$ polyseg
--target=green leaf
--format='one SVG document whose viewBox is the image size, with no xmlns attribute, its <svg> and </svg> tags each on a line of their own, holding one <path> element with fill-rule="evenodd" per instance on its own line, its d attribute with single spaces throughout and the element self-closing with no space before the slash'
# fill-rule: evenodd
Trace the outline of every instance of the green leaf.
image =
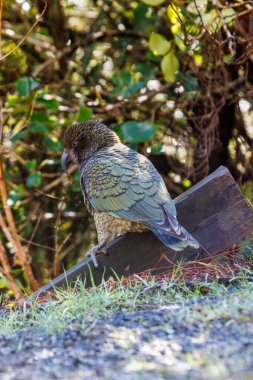
<svg viewBox="0 0 253 380">
<path fill-rule="evenodd" d="M 149 47 L 153 54 L 156 55 L 163 55 L 167 53 L 171 47 L 171 42 L 167 41 L 165 37 L 162 35 L 156 33 L 152 33 L 149 40 Z"/>
<path fill-rule="evenodd" d="M 141 0 L 146 4 L 152 6 L 156 6 L 160 5 L 166 1 L 164 0 Z"/>
<path fill-rule="evenodd" d="M 42 104 L 43 104 L 46 109 L 58 109 L 60 105 L 60 104 L 57 100 L 52 98 L 53 99 L 40 98 L 39 100 L 38 98 L 38 102 Z"/>
<path fill-rule="evenodd" d="M 31 90 L 32 90 L 38 87 L 39 83 L 39 81 L 33 78 L 29 77 L 20 77 L 16 82 L 16 88 L 20 95 L 20 96 L 25 97 L 29 96 Z"/>
<path fill-rule="evenodd" d="M 142 80 L 146 82 L 150 80 L 155 78 L 155 76 L 157 69 L 156 67 L 150 64 L 145 63 L 141 63 L 136 65 L 135 71 L 141 73 L 141 76 Z"/>
<path fill-rule="evenodd" d="M 9 289 L 10 285 L 6 278 L 7 277 L 1 277 L 0 280 L 0 289 L 6 288 Z"/>
<path fill-rule="evenodd" d="M 27 177 L 26 181 L 26 185 L 29 187 L 33 187 L 40 186 L 42 182 L 42 177 L 41 172 L 37 172 L 32 174 L 31 174 Z"/>
<path fill-rule="evenodd" d="M 161 68 L 164 75 L 165 80 L 169 82 L 173 82 L 175 79 L 175 75 L 179 68 L 179 62 L 176 56 L 173 51 L 163 57 L 161 64 Z"/>
<path fill-rule="evenodd" d="M 129 95 L 130 95 L 136 92 L 143 87 L 144 87 L 144 82 L 140 81 L 139 82 L 133 83 L 128 90 Z"/>
<path fill-rule="evenodd" d="M 158 143 L 158 144 L 152 147 L 151 146 L 151 151 L 150 153 L 154 155 L 160 155 L 162 153 L 163 149 L 163 143 Z"/>
<path fill-rule="evenodd" d="M 44 112 L 34 111 L 34 113 L 33 113 L 29 127 L 29 129 L 33 132 L 39 133 L 43 133 L 50 130 L 51 125 L 52 123 L 49 119 L 47 114 Z"/>
<path fill-rule="evenodd" d="M 112 97 L 122 95 L 123 91 L 124 93 L 125 87 L 124 85 L 118 85 L 118 86 L 114 88 L 109 92 L 109 96 Z"/>
<path fill-rule="evenodd" d="M 37 165 L 37 163 L 36 159 L 32 159 L 30 160 L 26 160 L 25 166 L 30 172 L 34 171 Z"/>
<path fill-rule="evenodd" d="M 20 140 L 25 136 L 27 135 L 27 130 L 22 130 L 24 131 L 20 131 L 16 133 L 12 136 L 10 140 L 11 140 L 12 144 L 13 143 L 17 141 Z"/>
<path fill-rule="evenodd" d="M 123 71 L 121 74 L 121 78 L 123 83 L 124 83 L 125 86 L 129 86 L 131 82 L 132 76 L 130 75 L 132 74 L 126 71 Z"/>
<path fill-rule="evenodd" d="M 181 81 L 183 86 L 184 86 L 185 90 L 185 91 L 189 92 L 196 91 L 198 88 L 198 83 L 197 79 L 190 74 L 189 73 L 185 73 L 179 72 L 177 76 L 177 78 Z"/>
<path fill-rule="evenodd" d="M 15 202 L 21 199 L 26 195 L 26 191 L 24 186 L 21 184 L 19 185 L 17 185 L 15 189 L 10 191 L 8 195 L 8 198 L 12 199 Z"/>
<path fill-rule="evenodd" d="M 223 56 L 223 60 L 225 63 L 229 63 L 233 61 L 234 56 L 231 54 L 226 54 Z"/>
<path fill-rule="evenodd" d="M 129 143 L 133 143 L 134 144 L 152 140 L 156 132 L 157 127 L 153 124 L 149 123 L 132 121 L 124 122 L 121 126 L 121 132 L 125 141 Z"/>
<path fill-rule="evenodd" d="M 78 116 L 78 122 L 79 122 L 91 119 L 93 117 L 93 113 L 91 109 L 90 108 L 85 106 L 86 107 L 82 107 L 79 111 Z"/>
<path fill-rule="evenodd" d="M 6 106 L 7 107 L 9 107 L 17 105 L 19 102 L 20 104 L 20 97 L 16 95 L 9 95 L 7 99 Z"/>
<path fill-rule="evenodd" d="M 134 30 L 144 32 L 144 33 L 149 31 L 149 22 L 147 22 L 146 14 L 147 14 L 149 8 L 148 7 L 146 4 L 141 3 L 135 8 L 133 12 L 134 16 L 134 20 L 133 24 L 134 26 Z"/>
<path fill-rule="evenodd" d="M 43 142 L 46 147 L 51 149 L 52 151 L 57 153 L 58 152 L 61 150 L 62 150 L 62 144 L 56 137 L 52 136 L 44 136 L 43 138 Z"/>
</svg>

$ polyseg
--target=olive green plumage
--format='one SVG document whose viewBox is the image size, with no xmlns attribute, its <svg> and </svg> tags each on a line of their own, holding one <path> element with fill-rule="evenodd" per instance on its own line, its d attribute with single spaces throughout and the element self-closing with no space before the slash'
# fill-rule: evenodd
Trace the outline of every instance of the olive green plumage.
<svg viewBox="0 0 253 380">
<path fill-rule="evenodd" d="M 181 250 L 188 245 L 198 248 L 199 244 L 177 221 L 175 205 L 170 196 L 160 175 L 149 160 L 135 151 L 122 144 L 117 135 L 103 124 L 94 119 L 73 126 L 65 132 L 65 151 L 62 162 L 64 168 L 66 169 L 67 157 L 74 159 L 79 165 L 81 173 L 81 188 L 84 195 L 85 204 L 92 214 L 96 212 L 108 214 L 115 218 L 119 218 L 144 225 L 151 229 L 164 244 L 176 250 Z"/>
</svg>

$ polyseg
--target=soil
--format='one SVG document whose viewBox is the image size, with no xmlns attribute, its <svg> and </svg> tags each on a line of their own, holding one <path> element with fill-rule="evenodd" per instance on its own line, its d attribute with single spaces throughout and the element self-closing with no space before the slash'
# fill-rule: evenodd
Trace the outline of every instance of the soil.
<svg viewBox="0 0 253 380">
<path fill-rule="evenodd" d="M 232 319 L 217 319 L 207 323 L 204 321 L 187 323 L 183 316 L 186 311 L 182 306 L 176 304 L 165 306 L 157 310 L 147 308 L 132 312 L 121 311 L 108 318 L 101 318 L 91 323 L 88 330 L 83 328 L 80 320 L 73 320 L 67 329 L 60 333 L 49 336 L 34 332 L 33 329 L 19 332 L 10 337 L 0 336 L 0 380 L 49 380 L 56 379 L 67 380 L 92 379 L 117 380 L 204 379 L 253 379 L 253 321 L 248 318 L 238 320 Z M 199 300 L 199 308 L 203 304 L 204 300 Z"/>
</svg>

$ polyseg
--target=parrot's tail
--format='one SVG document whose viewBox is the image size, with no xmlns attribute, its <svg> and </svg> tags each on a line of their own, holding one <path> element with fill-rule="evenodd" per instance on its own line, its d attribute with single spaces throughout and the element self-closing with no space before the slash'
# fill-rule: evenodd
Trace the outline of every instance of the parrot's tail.
<svg viewBox="0 0 253 380">
<path fill-rule="evenodd" d="M 180 251 L 187 247 L 188 246 L 198 249 L 200 246 L 198 242 L 182 227 L 179 235 L 177 236 L 173 235 L 173 236 L 168 233 L 169 232 L 163 229 L 151 228 L 152 232 L 167 246 L 171 248 L 176 251 Z"/>
</svg>

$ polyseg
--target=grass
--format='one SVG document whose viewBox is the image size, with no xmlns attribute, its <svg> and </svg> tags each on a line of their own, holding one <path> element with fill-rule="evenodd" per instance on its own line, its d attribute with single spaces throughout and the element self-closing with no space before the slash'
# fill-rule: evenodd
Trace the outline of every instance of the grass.
<svg viewBox="0 0 253 380">
<path fill-rule="evenodd" d="M 16 309 L 10 307 L 10 314 L 0 314 L 0 334 L 10 335 L 24 329 L 31 329 L 35 332 L 42 332 L 49 335 L 57 333 L 70 326 L 73 320 L 81 321 L 82 328 L 88 330 L 95 320 L 100 317 L 108 317 L 119 310 L 130 311 L 147 308 L 155 309 L 174 304 L 180 306 L 182 313 L 178 316 L 188 323 L 199 321 L 208 321 L 219 318 L 248 318 L 252 316 L 253 304 L 253 283 L 243 280 L 238 288 L 233 287 L 233 290 L 217 281 L 195 284 L 194 289 L 190 289 L 185 283 L 177 284 L 175 277 L 169 281 L 165 279 L 158 281 L 154 276 L 146 280 L 137 277 L 135 281 L 117 283 L 113 280 L 87 290 L 82 282 L 77 282 L 74 289 L 56 290 L 53 299 L 48 299 L 46 303 L 40 304 L 38 300 L 30 298 Z M 190 302 L 204 298 L 206 302 Z M 213 297 L 217 297 L 214 304 Z"/>
<path fill-rule="evenodd" d="M 76 354 L 83 358 L 87 355 L 87 346 L 94 350 L 93 340 L 98 341 L 101 331 L 105 332 L 103 343 L 96 354 L 99 363 L 104 359 L 103 352 L 109 350 L 108 355 L 114 357 L 116 349 L 120 351 L 119 357 L 109 365 L 102 365 L 104 379 L 111 379 L 111 374 L 141 380 L 156 378 L 189 379 L 226 380 L 230 378 L 246 378 L 252 371 L 252 361 L 253 347 L 250 343 L 250 336 L 244 347 L 245 335 L 251 328 L 253 320 L 253 282 L 249 281 L 249 272 L 240 272 L 240 283 L 232 281 L 230 285 L 222 283 L 218 280 L 200 282 L 194 281 L 194 288 L 181 280 L 179 267 L 171 279 L 150 276 L 146 278 L 137 276 L 117 282 L 112 280 L 87 290 L 82 282 L 77 282 L 74 289 L 56 290 L 52 297 L 41 304 L 41 299 L 29 298 L 15 309 L 11 307 L 9 315 L 0 315 L 0 334 L 14 337 L 10 339 L 16 350 L 12 357 L 17 354 L 22 356 L 27 349 L 25 342 L 27 336 L 32 337 L 28 344 L 29 354 L 37 364 L 37 356 L 50 352 L 50 364 L 39 360 L 38 369 L 49 365 L 53 373 L 59 360 L 64 367 L 64 362 Z M 47 345 L 41 350 L 40 345 L 41 339 L 48 341 L 46 337 L 68 329 L 68 336 L 77 329 L 82 331 L 88 339 L 66 349 L 66 357 L 61 360 L 57 355 L 57 350 Z M 138 316 L 132 324 L 131 317 L 129 324 L 106 325 L 103 320 L 97 323 L 100 317 L 110 317 L 118 311 L 130 312 L 143 309 L 164 310 L 159 315 L 159 320 L 164 313 L 161 323 L 153 324 L 139 312 L 135 314 L 133 320 Z M 81 368 L 71 368 L 71 378 L 75 378 L 75 371 L 86 371 L 87 358 Z M 9 339 L 2 350 L 7 350 L 9 346 Z M 13 370 L 15 375 L 19 369 L 17 365 Z M 25 370 L 30 371 L 28 363 Z M 236 324 L 237 328 L 228 328 Z"/>
</svg>

